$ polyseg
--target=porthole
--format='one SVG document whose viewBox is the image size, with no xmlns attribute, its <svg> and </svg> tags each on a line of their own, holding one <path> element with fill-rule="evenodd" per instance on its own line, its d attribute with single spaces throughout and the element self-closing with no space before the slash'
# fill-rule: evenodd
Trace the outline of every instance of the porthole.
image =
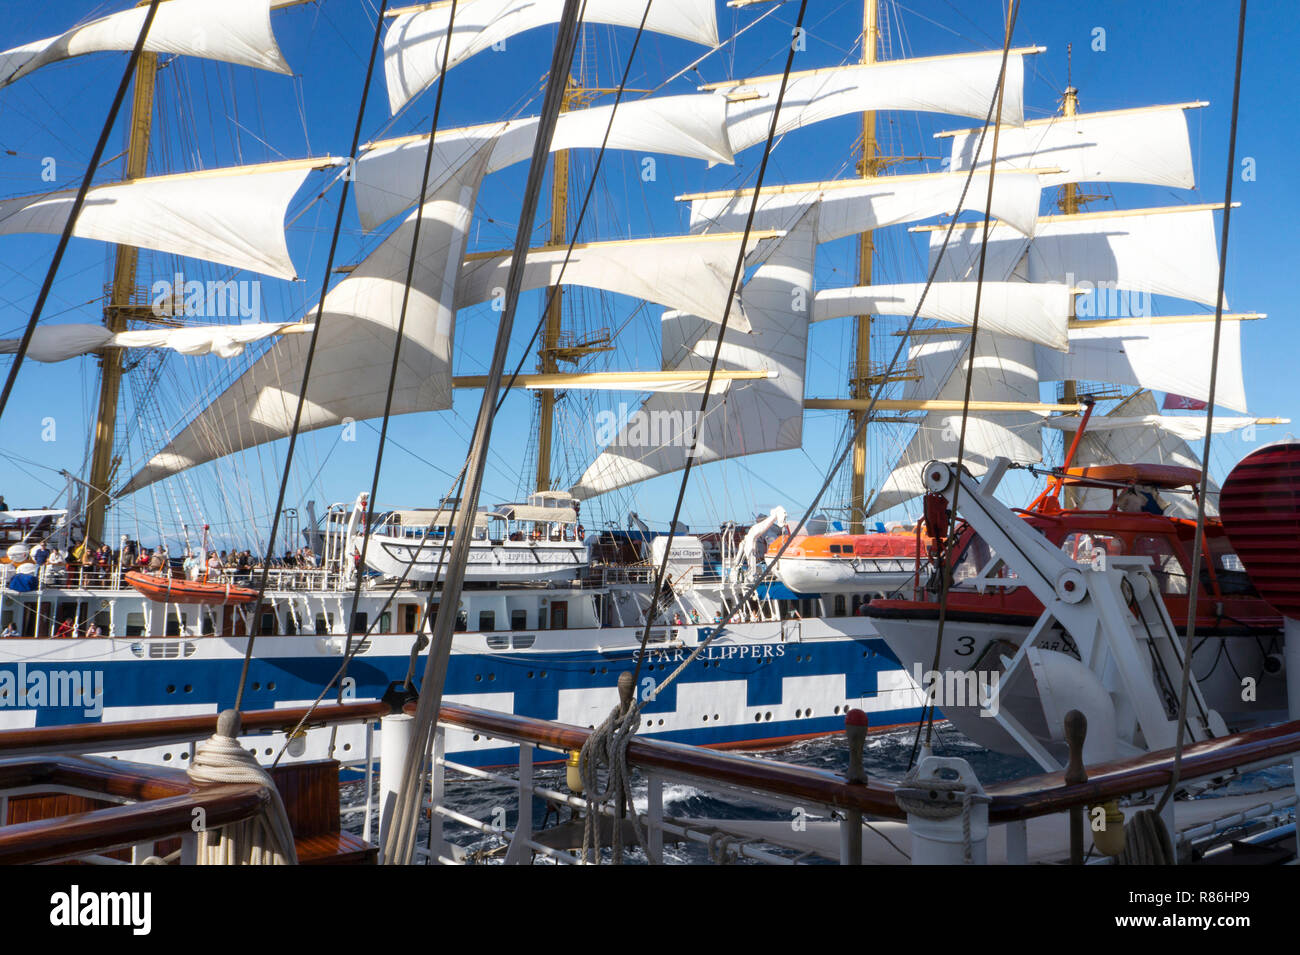
<svg viewBox="0 0 1300 955">
<path fill-rule="evenodd" d="M 813 716 L 813 709 L 809 709 L 805 711 L 805 717 L 809 718 Z"/>
<path fill-rule="evenodd" d="M 761 722 L 762 718 L 762 714 L 760 713 L 756 713 L 755 716 L 755 721 L 757 722 Z"/>
<path fill-rule="evenodd" d="M 252 690 L 256 691 L 261 689 L 261 685 L 260 682 L 254 682 L 252 685 Z"/>
<path fill-rule="evenodd" d="M 346 753 L 346 751 L 350 751 L 352 747 L 350 743 L 345 743 L 342 748 Z"/>
<path fill-rule="evenodd" d="M 264 750 L 264 755 L 268 756 L 268 757 L 273 755 L 273 749 L 269 747 Z"/>
<path fill-rule="evenodd" d="M 193 689 L 192 685 L 185 685 L 183 689 L 185 693 L 192 693 Z"/>
<path fill-rule="evenodd" d="M 170 761 L 172 758 L 172 754 L 170 753 L 165 753 L 163 756 L 164 761 Z"/>
<path fill-rule="evenodd" d="M 702 722 L 707 722 L 709 718 L 707 714 L 705 714 L 702 718 Z"/>
<path fill-rule="evenodd" d="M 480 735 L 478 734 L 474 734 L 472 738 L 475 742 L 479 741 L 480 739 Z"/>
<path fill-rule="evenodd" d="M 495 675 L 494 673 L 490 673 L 488 677 L 489 681 L 495 681 Z"/>
<path fill-rule="evenodd" d="M 277 688 L 275 682 L 267 682 L 267 688 L 269 691 L 273 691 Z"/>
<path fill-rule="evenodd" d="M 480 674 L 476 674 L 475 677 L 475 682 L 481 682 L 482 680 L 482 675 Z"/>
<path fill-rule="evenodd" d="M 770 721 L 772 717 L 772 713 L 769 711 L 764 714 L 764 721 Z"/>
<path fill-rule="evenodd" d="M 658 725 L 660 726 L 664 725 L 664 721 L 662 718 L 658 720 Z"/>
<path fill-rule="evenodd" d="M 796 718 L 801 718 L 802 714 L 802 710 L 797 708 L 796 713 Z"/>
<path fill-rule="evenodd" d="M 839 715 L 840 711 L 840 707 L 836 706 L 834 709 L 834 715 Z"/>
<path fill-rule="evenodd" d="M 177 688 L 173 685 L 168 685 L 166 688 L 166 692 L 169 694 L 174 694 Z"/>
</svg>

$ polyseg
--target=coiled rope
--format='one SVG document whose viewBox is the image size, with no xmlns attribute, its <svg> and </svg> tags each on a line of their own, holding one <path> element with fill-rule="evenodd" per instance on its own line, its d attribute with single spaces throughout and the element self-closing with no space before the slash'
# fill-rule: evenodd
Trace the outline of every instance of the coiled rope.
<svg viewBox="0 0 1300 955">
<path fill-rule="evenodd" d="M 266 808 L 253 818 L 212 830 L 202 827 L 198 833 L 197 863 L 201 865 L 297 865 L 297 859 L 294 838 L 280 794 L 272 779 L 238 740 L 240 721 L 236 710 L 226 710 L 219 716 L 216 733 L 200 745 L 187 772 L 190 779 L 202 785 L 256 783 L 268 788 L 270 800 Z"/>
</svg>

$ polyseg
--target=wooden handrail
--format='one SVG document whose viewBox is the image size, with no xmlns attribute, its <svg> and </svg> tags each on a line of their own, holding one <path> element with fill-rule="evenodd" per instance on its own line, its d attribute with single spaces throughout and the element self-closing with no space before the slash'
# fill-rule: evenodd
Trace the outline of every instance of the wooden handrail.
<svg viewBox="0 0 1300 955">
<path fill-rule="evenodd" d="M 212 735 L 216 730 L 217 714 L 55 726 L 0 731 L 0 757 L 65 753 L 99 752 L 120 748 L 140 748 L 174 742 L 196 741 Z M 308 726 L 312 727 L 378 719 L 392 712 L 386 703 L 374 702 L 320 705 L 312 714 Z M 306 707 L 246 711 L 241 716 L 243 736 L 266 731 L 291 731 L 308 712 Z"/>
<path fill-rule="evenodd" d="M 660 740 L 632 739 L 628 749 L 629 762 L 642 767 L 663 770 L 844 809 L 854 809 L 880 817 L 900 819 L 906 818 L 895 802 L 893 786 L 873 781 L 863 784 L 851 784 L 835 773 L 771 760 L 760 761 L 744 756 Z M 586 728 L 491 711 L 465 705 L 444 703 L 440 711 L 440 721 L 478 732 L 566 750 L 580 749 L 592 731 Z M 414 704 L 407 704 L 406 712 L 414 713 Z"/>
<path fill-rule="evenodd" d="M 628 759 L 632 764 L 842 809 L 858 810 L 881 818 L 906 819 L 894 800 L 894 785 L 870 780 L 866 785 L 849 783 L 835 773 L 769 760 L 763 760 L 659 740 L 633 739 L 628 746 Z M 1090 780 L 1084 784 L 1066 786 L 1062 773 L 1046 774 L 985 787 L 991 799 L 990 822 L 1003 823 L 1067 811 L 1072 807 L 1092 805 L 1168 784 L 1174 751 L 1166 750 L 1089 767 Z M 1300 750 L 1300 721 L 1296 721 L 1185 746 L 1180 777 L 1185 780 L 1214 776 L 1240 767 L 1273 761 Z M 566 750 L 580 749 L 592 731 L 581 727 L 501 713 L 459 704 L 443 704 L 440 721 L 486 735 Z M 406 705 L 406 712 L 414 714 L 414 703 Z"/>
<path fill-rule="evenodd" d="M 271 796 L 265 787 L 252 783 L 201 787 L 188 780 L 184 773 L 103 759 L 60 757 L 32 760 L 7 760 L 0 763 L 0 789 L 46 785 L 143 800 L 73 815 L 0 826 L 0 864 L 29 864 L 59 861 L 192 833 L 195 809 L 202 809 L 205 826 L 210 830 L 251 818 L 266 807 Z"/>
<path fill-rule="evenodd" d="M 1134 793 L 1166 786 L 1171 778 L 1174 750 L 1168 749 L 1088 767 L 1089 780 L 1084 784 L 1066 785 L 1063 772 L 1044 774 L 986 787 L 991 798 L 990 822 L 1005 822 L 1060 812 L 1072 807 L 1092 805 Z M 1180 775 L 1182 780 L 1210 777 L 1248 766 L 1274 761 L 1300 750 L 1300 720 L 1191 744 L 1184 747 Z"/>
</svg>

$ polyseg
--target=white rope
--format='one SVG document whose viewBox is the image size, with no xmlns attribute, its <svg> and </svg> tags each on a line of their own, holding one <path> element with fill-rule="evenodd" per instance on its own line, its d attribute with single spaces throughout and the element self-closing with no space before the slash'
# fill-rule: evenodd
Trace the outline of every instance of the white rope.
<svg viewBox="0 0 1300 955">
<path fill-rule="evenodd" d="M 214 830 L 203 827 L 198 830 L 197 863 L 201 865 L 297 865 L 294 838 L 280 794 L 270 776 L 236 738 L 239 730 L 238 715 L 233 711 L 224 711 L 219 718 L 217 732 L 199 746 L 187 773 L 191 780 L 201 785 L 255 783 L 268 788 L 270 800 L 266 808 L 255 817 Z"/>
<path fill-rule="evenodd" d="M 965 864 L 972 864 L 973 858 L 971 832 L 971 808 L 975 801 L 989 801 L 987 797 L 958 779 L 919 779 L 919 767 L 913 767 L 895 791 L 895 803 L 910 815 L 915 815 L 928 820 L 944 820 L 962 816 L 963 858 Z"/>
</svg>

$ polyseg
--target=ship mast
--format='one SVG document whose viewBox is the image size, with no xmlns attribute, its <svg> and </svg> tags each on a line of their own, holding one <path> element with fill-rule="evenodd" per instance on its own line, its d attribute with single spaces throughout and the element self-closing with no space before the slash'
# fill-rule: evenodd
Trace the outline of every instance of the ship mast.
<svg viewBox="0 0 1300 955">
<path fill-rule="evenodd" d="M 552 286 L 546 290 L 548 306 L 542 340 L 538 350 L 538 373 L 545 375 L 558 374 L 560 361 L 575 365 L 586 355 L 613 349 L 608 330 L 601 330 L 583 337 L 565 336 L 563 330 L 563 286 Z M 563 248 L 568 242 L 570 150 L 560 150 L 553 153 L 551 199 L 552 214 L 548 245 Z M 538 396 L 539 412 L 535 491 L 552 489 L 551 463 L 557 390 L 541 389 Z M 560 109 L 561 113 L 586 106 L 601 95 L 614 94 L 619 90 L 587 86 L 586 56 L 580 56 L 581 64 L 578 78 L 568 78 Z M 582 50 L 586 51 L 586 37 L 584 33 Z"/>
<path fill-rule="evenodd" d="M 569 169 L 569 150 L 561 150 L 554 154 L 552 168 L 551 208 L 552 212 L 549 245 L 560 245 L 566 242 L 568 203 Z M 559 372 L 557 351 L 562 325 L 563 288 L 559 285 L 547 288 L 548 306 L 542 341 L 538 351 L 538 371 L 543 374 L 553 374 Z M 551 483 L 551 461 L 555 400 L 554 390 L 544 389 L 539 396 L 539 422 L 535 490 L 549 490 Z M 581 89 L 570 75 L 560 108 L 562 114 L 581 101 Z"/>
<path fill-rule="evenodd" d="M 852 472 L 850 496 L 850 533 L 863 533 L 866 510 L 865 489 L 866 454 L 866 428 L 858 428 L 861 417 L 867 414 L 867 408 L 863 407 L 849 410 L 849 426 L 855 437 L 852 458 Z M 855 399 L 869 398 L 872 316 L 860 315 L 855 320 L 856 346 L 854 364 L 850 380 L 850 396 Z M 875 177 L 881 167 L 876 136 L 876 115 L 874 110 L 863 113 L 862 156 L 858 171 L 863 178 Z M 862 43 L 862 64 L 877 63 L 877 49 L 879 40 L 878 19 L 878 0 L 865 0 L 864 7 Z M 870 230 L 859 235 L 858 286 L 866 286 L 872 283 L 874 237 Z"/>
<path fill-rule="evenodd" d="M 88 546 L 103 542 L 104 523 L 110 485 L 118 463 L 113 454 L 120 386 L 123 369 L 122 349 L 111 348 L 104 350 L 101 360 L 101 381 L 93 444 L 84 540 Z M 153 106 L 158 62 L 157 53 L 142 52 L 136 66 L 124 181 L 140 178 L 146 174 L 152 127 Z M 116 245 L 112 286 L 104 310 L 104 322 L 109 332 L 124 332 L 133 313 L 148 310 L 148 305 L 136 301 L 135 290 L 138 250 L 135 246 Z"/>
</svg>

